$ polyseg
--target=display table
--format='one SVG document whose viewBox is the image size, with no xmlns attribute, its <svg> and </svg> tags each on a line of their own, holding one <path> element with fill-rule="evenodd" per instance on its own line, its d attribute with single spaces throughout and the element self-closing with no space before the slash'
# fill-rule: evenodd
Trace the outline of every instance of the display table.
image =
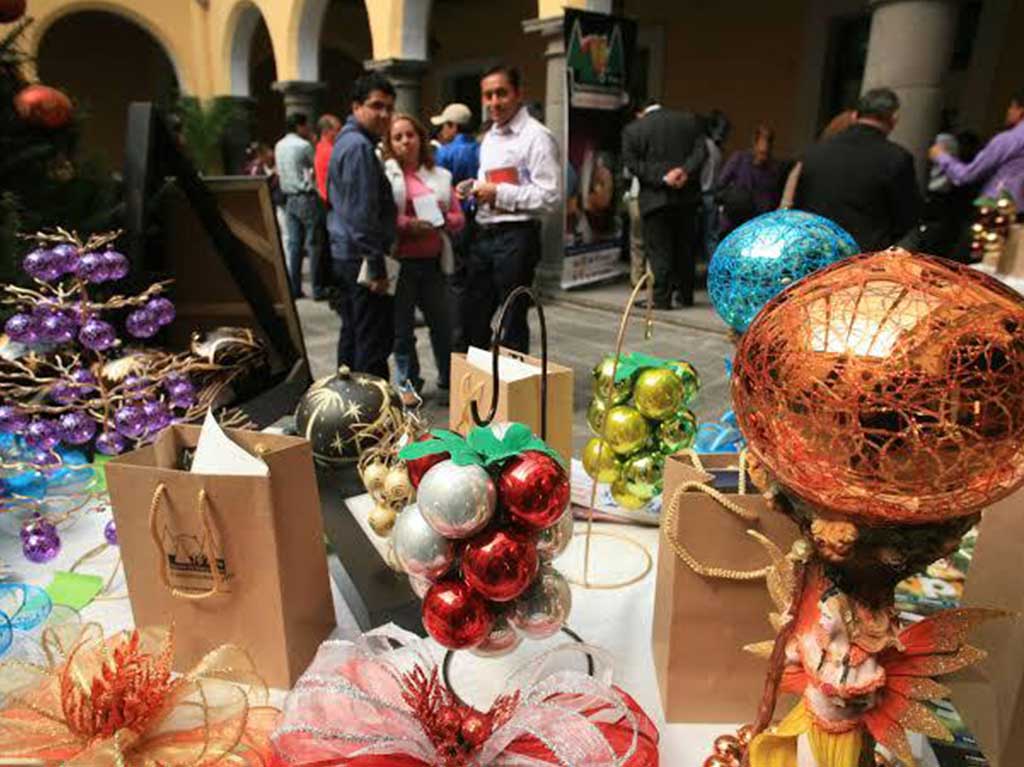
<svg viewBox="0 0 1024 767">
<path fill-rule="evenodd" d="M 569 625 L 588 643 L 605 649 L 614 657 L 616 683 L 631 694 L 660 726 L 662 764 L 666 767 L 700 767 L 717 735 L 734 730 L 736 724 L 663 724 L 650 644 L 654 588 L 654 570 L 633 586 L 612 590 L 591 590 L 573 586 L 573 607 Z M 87 512 L 61 526 L 62 550 L 56 559 L 44 565 L 31 564 L 22 556 L 19 538 L 8 536 L 0 537 L 0 557 L 14 569 L 14 578 L 41 586 L 48 585 L 54 571 L 68 568 L 83 554 L 103 541 L 103 528 L 110 517 L 109 512 Z M 458 653 L 452 664 L 452 685 L 460 695 L 474 704 L 486 706 L 500 690 L 510 672 L 544 650 L 566 641 L 564 636 L 541 642 L 525 641 L 515 653 L 500 659 L 481 659 L 469 653 Z M 606 579 L 633 574 L 638 563 L 634 549 L 609 538 L 595 539 L 591 570 Z M 127 598 L 95 601 L 81 611 L 82 620 L 99 622 L 108 633 L 133 627 L 131 608 Z M 629 536 L 657 558 L 657 529 L 597 523 L 593 529 Z M 359 632 L 357 618 L 345 602 L 337 585 L 333 585 L 338 626 L 335 637 L 351 638 Z M 577 537 L 566 553 L 555 564 L 571 580 L 582 574 L 583 538 Z M 79 569 L 83 572 L 108 576 L 117 562 L 117 550 L 111 548 Z M 367 495 L 344 500 L 359 529 L 372 536 L 364 520 L 372 504 Z M 920 767 L 937 767 L 938 763 L 924 739 L 915 735 L 911 739 Z M 112 592 L 124 593 L 123 576 L 114 581 Z M 273 702 L 280 704 L 285 691 L 273 691 Z M 349 545 L 367 547 L 367 541 L 352 538 Z M 584 522 L 576 521 L 577 533 L 584 531 Z M 437 647 L 438 659 L 443 649 Z"/>
</svg>

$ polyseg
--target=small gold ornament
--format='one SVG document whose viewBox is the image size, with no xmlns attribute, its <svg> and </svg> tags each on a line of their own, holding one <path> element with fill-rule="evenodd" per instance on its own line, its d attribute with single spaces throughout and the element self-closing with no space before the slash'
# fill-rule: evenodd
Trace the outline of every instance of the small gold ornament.
<svg viewBox="0 0 1024 767">
<path fill-rule="evenodd" d="M 600 436 L 602 433 L 605 418 L 608 408 L 605 402 L 599 396 L 595 396 L 591 401 L 587 413 L 587 422 L 593 434 Z"/>
<path fill-rule="evenodd" d="M 389 472 L 388 466 L 382 461 L 373 461 L 366 465 L 362 472 L 362 477 L 364 485 L 369 493 L 372 495 L 377 493 L 383 489 L 385 479 Z"/>
<path fill-rule="evenodd" d="M 690 362 L 684 361 L 672 361 L 672 365 L 675 372 L 682 382 L 684 389 L 683 405 L 688 405 L 695 399 L 701 387 L 700 377 L 696 369 Z"/>
<path fill-rule="evenodd" d="M 595 396 L 612 405 L 616 405 L 624 402 L 631 397 L 635 375 L 613 384 L 612 372 L 616 365 L 615 356 L 606 356 L 593 370 Z"/>
<path fill-rule="evenodd" d="M 407 501 L 412 497 L 413 489 L 407 470 L 404 465 L 400 464 L 395 466 L 388 470 L 383 483 L 383 497 L 389 501 Z"/>
<path fill-rule="evenodd" d="M 664 463 L 664 457 L 660 452 L 652 451 L 639 453 L 627 459 L 623 464 L 622 475 L 626 490 L 637 498 L 648 501 L 662 492 L 662 478 Z"/>
<path fill-rule="evenodd" d="M 623 456 L 632 454 L 643 447 L 649 436 L 649 430 L 648 423 L 640 413 L 632 407 L 620 405 L 609 410 L 607 414 L 604 435 L 607 442 L 616 453 Z"/>
<path fill-rule="evenodd" d="M 613 498 L 618 505 L 629 510 L 637 510 L 645 506 L 649 499 L 643 498 L 631 492 L 625 480 L 620 479 L 611 484 L 611 491 Z"/>
<path fill-rule="evenodd" d="M 610 483 L 615 481 L 620 477 L 621 469 L 621 464 L 614 450 L 599 438 L 591 438 L 583 450 L 583 465 L 586 472 L 590 477 L 601 483 Z"/>
<path fill-rule="evenodd" d="M 370 526 L 377 535 L 383 537 L 389 535 L 395 523 L 397 516 L 395 510 L 386 505 L 380 504 L 376 504 L 373 508 L 368 516 L 368 522 Z"/>
<path fill-rule="evenodd" d="M 670 455 L 693 446 L 698 428 L 697 418 L 691 411 L 684 409 L 674 417 L 662 422 L 658 428 L 658 437 L 661 443 L 661 450 L 666 455 Z"/>
<path fill-rule="evenodd" d="M 683 404 L 684 390 L 682 379 L 671 370 L 663 368 L 650 368 L 641 372 L 637 378 L 634 388 L 634 401 L 637 411 L 645 417 L 655 420 L 661 420 L 673 414 Z"/>
</svg>

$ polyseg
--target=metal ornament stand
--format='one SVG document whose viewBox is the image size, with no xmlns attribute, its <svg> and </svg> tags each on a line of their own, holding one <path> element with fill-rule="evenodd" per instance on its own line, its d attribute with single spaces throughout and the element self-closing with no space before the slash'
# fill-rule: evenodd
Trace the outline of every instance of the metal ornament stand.
<svg viewBox="0 0 1024 767">
<path fill-rule="evenodd" d="M 598 483 L 595 477 L 592 483 L 585 533 L 575 533 L 573 537 L 584 537 L 583 573 L 579 579 L 567 578 L 573 585 L 596 590 L 611 590 L 628 587 L 644 580 L 653 568 L 653 558 L 648 548 L 631 537 L 610 531 L 597 531 L 593 530 Z M 642 554 L 639 573 L 617 580 L 596 580 L 591 577 L 591 562 L 594 539 L 615 540 L 617 548 L 624 543 L 639 550 Z M 626 328 L 638 295 L 642 289 L 646 289 L 646 302 L 644 340 L 649 340 L 653 335 L 654 324 L 653 313 L 653 275 L 648 269 L 637 283 L 630 296 L 620 322 L 615 349 L 615 357 L 605 396 L 610 402 L 615 377 L 621 357 Z M 601 444 L 598 455 L 599 465 L 607 448 L 607 421 L 602 425 Z"/>
</svg>

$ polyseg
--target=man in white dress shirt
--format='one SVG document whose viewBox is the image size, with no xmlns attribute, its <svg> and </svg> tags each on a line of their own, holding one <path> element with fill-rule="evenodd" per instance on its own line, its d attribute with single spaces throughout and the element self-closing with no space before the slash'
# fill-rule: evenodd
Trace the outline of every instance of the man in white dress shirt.
<svg viewBox="0 0 1024 767">
<path fill-rule="evenodd" d="M 556 208 L 560 194 L 561 163 L 555 138 L 543 124 L 529 115 L 523 103 L 520 76 L 516 69 L 500 64 L 487 71 L 481 79 L 482 100 L 493 125 L 481 141 L 479 174 L 472 184 L 465 182 L 458 187 L 460 196 L 472 196 L 477 206 L 475 237 L 470 245 L 466 267 L 465 334 L 469 345 L 488 348 L 491 342 L 490 322 L 493 314 L 512 290 L 521 285 L 530 286 L 541 255 L 540 221 Z M 529 351 L 528 304 L 519 300 L 507 319 L 502 345 L 524 352 Z"/>
</svg>

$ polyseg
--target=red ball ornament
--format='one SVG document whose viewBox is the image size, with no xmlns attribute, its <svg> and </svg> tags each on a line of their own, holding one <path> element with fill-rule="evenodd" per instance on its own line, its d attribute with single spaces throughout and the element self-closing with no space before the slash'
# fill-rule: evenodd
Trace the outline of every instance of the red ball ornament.
<svg viewBox="0 0 1024 767">
<path fill-rule="evenodd" d="M 487 599 L 498 602 L 505 602 L 516 598 L 528 588 L 538 572 L 538 556 L 535 543 L 526 532 L 509 529 L 491 528 L 479 534 L 467 543 L 462 552 L 462 573 L 469 587 Z"/>
<path fill-rule="evenodd" d="M 534 530 L 547 529 L 559 519 L 569 503 L 570 493 L 570 482 L 567 473 L 555 459 L 544 453 L 529 450 L 515 458 L 503 469 L 498 483 L 499 501 L 515 521 Z"/>
<path fill-rule="evenodd" d="M 10 23 L 15 21 L 22 17 L 26 10 L 27 0 L 0 0 L 0 23 Z"/>
<path fill-rule="evenodd" d="M 443 646 L 454 650 L 470 648 L 480 644 L 488 636 L 494 620 L 483 597 L 476 593 L 463 581 L 447 580 L 434 584 L 428 591 L 424 599 L 422 610 L 423 624 L 430 636 Z"/>
<path fill-rule="evenodd" d="M 35 83 L 24 88 L 14 96 L 14 107 L 20 119 L 32 125 L 49 129 L 58 129 L 64 127 L 69 123 L 72 113 L 72 106 L 69 98 L 61 91 L 51 87 Z"/>
<path fill-rule="evenodd" d="M 406 466 L 409 478 L 413 487 L 418 489 L 420 482 L 422 478 L 430 468 L 439 463 L 450 458 L 450 454 L 446 452 L 441 453 L 437 453 L 406 461 Z M 428 434 L 423 434 L 415 442 L 422 442 L 433 439 L 432 435 Z"/>
</svg>

